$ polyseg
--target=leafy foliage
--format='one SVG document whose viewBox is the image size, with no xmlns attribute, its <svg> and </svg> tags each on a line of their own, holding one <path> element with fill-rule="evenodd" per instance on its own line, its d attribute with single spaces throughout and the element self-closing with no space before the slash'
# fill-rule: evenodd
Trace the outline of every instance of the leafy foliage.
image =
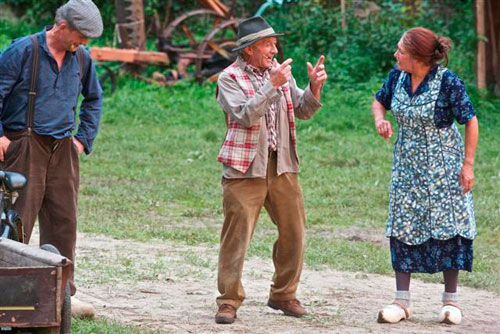
<svg viewBox="0 0 500 334">
<path fill-rule="evenodd" d="M 344 14 L 347 25 L 344 30 L 341 24 L 342 14 L 338 5 L 334 6 L 325 1 L 304 0 L 286 6 L 281 10 L 272 11 L 267 18 L 276 29 L 285 32 L 284 49 L 285 57 L 294 57 L 294 63 L 302 64 L 315 59 L 321 54 L 325 54 L 326 62 L 332 81 L 338 84 L 351 86 L 366 82 L 372 76 L 384 76 L 394 65 L 393 55 L 398 41 L 405 30 L 415 26 L 424 26 L 441 35 L 449 36 L 455 44 L 455 49 L 451 55 L 450 68 L 468 81 L 472 81 L 475 44 L 475 36 L 472 1 L 443 1 L 439 7 L 435 1 L 412 1 L 420 5 L 416 7 L 405 4 L 410 1 L 398 1 L 390 0 L 376 1 L 380 7 L 379 12 L 375 11 L 362 15 L 368 11 L 369 4 L 366 0 L 358 7 L 351 5 Z"/>
<path fill-rule="evenodd" d="M 325 54 L 327 70 L 330 74 L 330 82 L 340 86 L 352 87 L 369 82 L 372 77 L 377 77 L 379 81 L 394 65 L 393 55 L 397 42 L 404 31 L 413 26 L 425 26 L 440 34 L 449 36 L 456 45 L 450 56 L 450 68 L 467 82 L 473 82 L 475 39 L 473 0 L 454 1 L 450 0 L 435 1 L 427 0 L 404 1 L 400 0 L 380 0 L 372 1 L 380 7 L 380 11 L 373 11 L 366 15 L 370 6 L 370 1 L 348 2 L 346 14 L 341 13 L 338 1 L 328 0 L 285 0 L 283 5 L 270 7 L 264 14 L 275 30 L 285 32 L 287 36 L 283 38 L 285 56 L 294 58 L 294 74 L 302 85 L 306 83 L 307 77 L 305 67 L 305 61 L 314 61 L 321 54 Z M 23 17 L 23 23 L 38 27 L 52 23 L 55 10 L 67 0 L 47 0 L 43 1 L 23 0 L 0 0 L 0 4 L 5 3 L 19 16 Z M 190 10 L 200 7 L 196 0 L 144 0 L 144 10 L 148 27 L 152 21 L 153 16 L 157 15 L 160 19 L 169 21 Z M 115 21 L 114 1 L 104 0 L 94 0 L 101 10 L 105 25 L 105 35 L 102 40 L 112 40 Z M 252 16 L 263 1 L 252 2 L 237 0 L 234 10 L 236 18 Z M 151 28 L 149 38 L 153 46 L 155 39 L 154 33 Z M 341 22 L 344 14 L 347 25 L 343 30 Z M 230 6 L 233 1 L 225 0 L 225 4 Z"/>
</svg>

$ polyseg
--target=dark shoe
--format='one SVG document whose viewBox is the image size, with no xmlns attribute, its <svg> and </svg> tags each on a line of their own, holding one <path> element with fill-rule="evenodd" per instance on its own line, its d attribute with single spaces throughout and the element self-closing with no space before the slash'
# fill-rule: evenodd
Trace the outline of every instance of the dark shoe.
<svg viewBox="0 0 500 334">
<path fill-rule="evenodd" d="M 230 324 L 234 323 L 234 322 L 237 317 L 236 313 L 237 309 L 231 305 L 225 304 L 221 304 L 223 305 L 220 305 L 218 310 L 215 316 L 215 322 L 219 324 Z"/>
<path fill-rule="evenodd" d="M 270 298 L 267 305 L 272 308 L 276 310 L 280 310 L 284 312 L 285 315 L 292 316 L 299 318 L 303 316 L 308 314 L 304 307 L 302 307 L 300 301 L 296 299 L 294 299 L 286 301 L 272 301 Z"/>
</svg>

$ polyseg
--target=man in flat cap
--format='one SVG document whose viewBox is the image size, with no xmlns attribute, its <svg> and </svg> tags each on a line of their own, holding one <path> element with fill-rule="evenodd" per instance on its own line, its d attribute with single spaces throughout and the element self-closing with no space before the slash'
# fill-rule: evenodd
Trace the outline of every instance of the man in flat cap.
<svg viewBox="0 0 500 334">
<path fill-rule="evenodd" d="M 0 161 L 3 169 L 24 174 L 28 180 L 27 187 L 22 190 L 15 206 L 21 217 L 25 233 L 25 242 L 29 242 L 35 221 L 38 217 L 40 232 L 40 244 L 52 244 L 65 256 L 74 262 L 77 225 L 77 202 L 79 182 L 79 156 L 84 150 L 87 155 L 92 151 L 93 142 L 97 135 L 102 106 L 102 92 L 90 54 L 80 45 L 87 45 L 88 39 L 99 37 L 104 29 L 99 10 L 91 0 L 71 0 L 57 10 L 54 25 L 44 28 L 41 32 L 15 40 L 0 57 Z M 93 307 L 72 298 L 72 314 L 78 316 L 93 316 Z M 75 116 L 79 94 L 84 96 L 81 106 L 78 125 Z M 72 267 L 72 275 L 70 279 L 71 295 L 75 293 Z M 76 135 L 72 132 L 77 128 Z"/>
<path fill-rule="evenodd" d="M 241 281 L 244 259 L 262 207 L 266 209 L 271 219 L 278 229 L 278 236 L 273 249 L 273 259 L 275 271 L 267 305 L 290 316 L 301 317 L 307 313 L 295 296 L 302 268 L 305 240 L 305 216 L 302 192 L 297 177 L 299 166 L 296 148 L 295 117 L 309 120 L 321 106 L 320 99 L 322 87 L 327 78 L 323 63 L 324 57 L 320 57 L 315 66 L 306 63 L 310 82 L 305 90 L 298 88 L 291 72 L 291 59 L 287 59 L 280 65 L 274 57 L 277 53 L 277 34 L 262 17 L 254 17 L 239 23 L 237 46 L 234 50 L 240 52 L 238 59 L 221 73 L 218 80 L 218 101 L 226 115 L 227 133 L 217 160 L 223 164 L 222 182 L 223 194 L 224 223 L 222 228 L 218 267 L 218 289 L 220 293 L 217 299 L 218 310 L 215 317 L 216 323 L 226 324 L 234 322 L 237 310 L 245 298 L 244 290 Z"/>
</svg>

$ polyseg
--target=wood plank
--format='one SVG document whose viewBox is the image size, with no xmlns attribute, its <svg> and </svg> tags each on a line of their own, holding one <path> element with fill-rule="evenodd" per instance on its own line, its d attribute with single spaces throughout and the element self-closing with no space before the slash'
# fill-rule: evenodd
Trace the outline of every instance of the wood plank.
<svg viewBox="0 0 500 334">
<path fill-rule="evenodd" d="M 108 47 L 91 47 L 91 58 L 96 60 L 103 61 L 119 61 L 129 63 L 170 63 L 170 60 L 167 54 L 163 52 L 147 51 L 142 51 L 131 49 L 119 49 Z"/>
<path fill-rule="evenodd" d="M 70 260 L 63 256 L 45 251 L 37 247 L 31 246 L 4 238 L 0 238 L 0 261 L 10 263 L 16 264 L 19 266 L 65 266 L 71 264 Z"/>
</svg>

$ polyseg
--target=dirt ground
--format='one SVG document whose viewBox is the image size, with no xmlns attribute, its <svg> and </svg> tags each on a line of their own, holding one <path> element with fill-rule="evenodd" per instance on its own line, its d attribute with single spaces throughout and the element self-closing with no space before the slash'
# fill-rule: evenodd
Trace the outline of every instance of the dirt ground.
<svg viewBox="0 0 500 334">
<path fill-rule="evenodd" d="M 392 277 L 370 274 L 334 271 L 330 269 L 316 270 L 304 269 L 298 296 L 312 314 L 302 319 L 287 317 L 269 308 L 266 304 L 273 268 L 271 259 L 251 258 L 247 260 L 244 271 L 244 282 L 247 298 L 238 312 L 238 317 L 234 325 L 218 325 L 214 323 L 216 288 L 216 273 L 217 247 L 186 246 L 158 240 L 146 243 L 80 234 L 78 239 L 77 282 L 79 288 L 77 295 L 80 299 L 94 304 L 97 309 L 98 317 L 110 319 L 119 323 L 157 330 L 162 333 L 388 333 L 500 333 L 500 297 L 491 292 L 463 287 L 459 290 L 464 319 L 460 326 L 441 325 L 435 322 L 440 306 L 442 285 L 426 283 L 416 280 L 412 281 L 413 319 L 394 325 L 380 324 L 376 322 L 377 311 L 392 298 L 394 282 Z"/>
</svg>

